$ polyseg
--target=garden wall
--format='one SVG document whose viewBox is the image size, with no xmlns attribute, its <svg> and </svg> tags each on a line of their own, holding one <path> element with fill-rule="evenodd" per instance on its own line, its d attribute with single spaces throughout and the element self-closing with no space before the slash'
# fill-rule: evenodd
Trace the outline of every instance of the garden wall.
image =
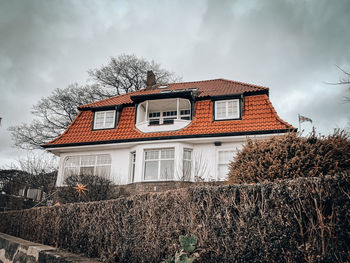
<svg viewBox="0 0 350 263">
<path fill-rule="evenodd" d="M 349 176 L 328 176 L 323 178 L 302 178 L 274 183 L 265 183 L 253 185 L 235 185 L 208 187 L 196 187 L 158 193 L 142 194 L 114 200 L 66 205 L 0 213 L 0 231 L 29 240 L 70 250 L 76 253 L 84 253 L 92 257 L 99 257 L 105 262 L 159 262 L 179 250 L 178 237 L 182 234 L 192 234 L 198 238 L 197 251 L 200 255 L 200 262 L 344 262 L 349 261 L 350 241 L 350 180 Z"/>
</svg>

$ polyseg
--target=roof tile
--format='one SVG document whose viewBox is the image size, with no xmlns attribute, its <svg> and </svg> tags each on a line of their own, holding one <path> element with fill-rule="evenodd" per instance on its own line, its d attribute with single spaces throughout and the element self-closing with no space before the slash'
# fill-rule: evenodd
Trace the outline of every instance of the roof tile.
<svg viewBox="0 0 350 263">
<path fill-rule="evenodd" d="M 135 108 L 133 105 L 125 106 L 122 110 L 121 117 L 116 128 L 108 130 L 92 130 L 93 111 L 81 111 L 63 134 L 52 141 L 46 144 L 46 147 L 57 145 L 73 144 L 122 140 L 165 137 L 170 136 L 185 136 L 189 135 L 194 136 L 204 134 L 211 135 L 227 133 L 244 132 L 280 130 L 292 130 L 294 127 L 280 119 L 269 100 L 267 94 L 257 95 L 244 97 L 244 112 L 241 120 L 213 121 L 212 111 L 213 107 L 213 103 L 210 99 L 197 101 L 195 105 L 195 115 L 190 125 L 181 130 L 175 131 L 147 133 L 143 133 L 136 129 L 134 124 L 135 112 Z M 106 105 L 106 102 L 101 102 Z"/>
</svg>

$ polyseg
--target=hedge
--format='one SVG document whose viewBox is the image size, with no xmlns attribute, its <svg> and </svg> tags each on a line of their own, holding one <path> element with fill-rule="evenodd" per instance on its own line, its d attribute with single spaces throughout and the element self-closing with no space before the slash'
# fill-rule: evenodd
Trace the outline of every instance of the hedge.
<svg viewBox="0 0 350 263">
<path fill-rule="evenodd" d="M 0 213 L 0 231 L 29 240 L 60 247 L 78 253 L 84 253 L 91 257 L 98 257 L 104 262 L 159 262 L 179 251 L 178 237 L 182 234 L 196 235 L 198 241 L 197 250 L 200 262 L 343 262 L 350 261 L 350 198 L 350 177 L 341 175 L 318 178 L 301 178 L 276 182 L 246 185 L 231 185 L 211 187 L 196 187 L 159 193 L 142 194 L 120 199 L 87 203 L 80 203 Z"/>
<path fill-rule="evenodd" d="M 303 137 L 302 134 L 294 133 L 289 133 L 282 136 L 276 136 L 263 140 L 256 140 L 248 139 L 242 150 L 239 151 L 234 159 L 229 166 L 228 181 L 233 184 L 242 183 L 256 183 L 266 181 L 273 181 L 283 179 L 291 179 L 299 177 L 320 177 L 329 174 L 337 174 L 343 172 L 350 171 L 350 133 L 340 130 L 335 130 L 333 134 L 327 136 L 317 135 L 314 130 L 308 137 Z"/>
</svg>

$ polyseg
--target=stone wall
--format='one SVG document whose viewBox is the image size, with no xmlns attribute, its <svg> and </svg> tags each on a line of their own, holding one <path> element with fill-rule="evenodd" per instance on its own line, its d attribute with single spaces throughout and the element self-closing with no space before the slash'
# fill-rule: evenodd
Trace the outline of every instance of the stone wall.
<svg viewBox="0 0 350 263">
<path fill-rule="evenodd" d="M 0 233 L 0 262 L 3 263 L 47 263 L 68 263 L 78 262 L 95 263 L 100 262 L 95 259 L 90 259 L 77 255 L 60 250 L 53 247 L 40 244 L 28 241 L 8 235 Z"/>
</svg>

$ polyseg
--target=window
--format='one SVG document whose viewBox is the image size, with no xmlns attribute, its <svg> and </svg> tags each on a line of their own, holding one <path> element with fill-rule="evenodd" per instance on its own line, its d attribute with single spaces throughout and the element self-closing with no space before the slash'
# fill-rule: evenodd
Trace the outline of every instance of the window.
<svg viewBox="0 0 350 263">
<path fill-rule="evenodd" d="M 144 180 L 170 180 L 174 178 L 174 149 L 161 149 L 157 150 L 146 150 L 144 156 Z"/>
<path fill-rule="evenodd" d="M 150 112 L 148 116 L 149 116 L 149 125 L 169 124 L 173 124 L 175 119 L 177 119 L 177 111 L 166 111 L 162 112 Z M 180 119 L 186 120 L 190 120 L 191 118 L 190 110 L 188 109 L 184 110 L 180 110 Z"/>
<path fill-rule="evenodd" d="M 146 130 L 155 131 L 156 128 L 152 127 L 148 128 L 148 126 L 170 125 L 167 127 L 159 127 L 159 130 L 172 130 L 172 128 L 177 129 L 182 126 L 186 126 L 190 121 L 192 117 L 191 110 L 191 103 L 188 99 L 180 98 L 171 98 L 167 99 L 148 100 L 138 104 L 136 111 L 136 127 L 141 130 L 145 129 Z M 187 120 L 185 121 L 176 121 L 178 120 Z M 171 124 L 177 124 L 175 126 Z"/>
<path fill-rule="evenodd" d="M 185 120 L 189 120 L 191 119 L 190 110 L 188 109 L 184 110 L 180 110 L 180 118 Z"/>
<path fill-rule="evenodd" d="M 130 158 L 131 156 L 131 160 L 130 175 L 130 182 L 134 182 L 135 174 L 136 158 L 136 152 L 132 152 Z"/>
<path fill-rule="evenodd" d="M 92 155 L 70 156 L 66 157 L 64 163 L 64 179 L 72 175 L 76 175 L 80 174 L 87 175 L 93 175 L 103 177 L 108 179 L 110 175 L 111 165 L 111 157 L 107 154 L 101 155 Z"/>
<path fill-rule="evenodd" d="M 191 180 L 191 176 L 192 162 L 192 150 L 190 149 L 186 149 L 185 147 L 183 155 L 183 179 L 187 181 Z"/>
<path fill-rule="evenodd" d="M 218 154 L 218 180 L 221 181 L 226 180 L 228 172 L 229 172 L 228 166 L 230 162 L 233 158 L 234 151 L 230 150 L 226 151 L 219 151 Z"/>
<path fill-rule="evenodd" d="M 233 99 L 235 100 L 229 100 L 215 101 L 215 120 L 235 119 L 239 118 L 240 117 L 239 104 L 239 100 L 237 99 Z"/>
<path fill-rule="evenodd" d="M 108 111 L 98 111 L 94 113 L 94 129 L 105 129 L 114 128 L 115 124 L 115 110 L 112 110 Z"/>
</svg>

